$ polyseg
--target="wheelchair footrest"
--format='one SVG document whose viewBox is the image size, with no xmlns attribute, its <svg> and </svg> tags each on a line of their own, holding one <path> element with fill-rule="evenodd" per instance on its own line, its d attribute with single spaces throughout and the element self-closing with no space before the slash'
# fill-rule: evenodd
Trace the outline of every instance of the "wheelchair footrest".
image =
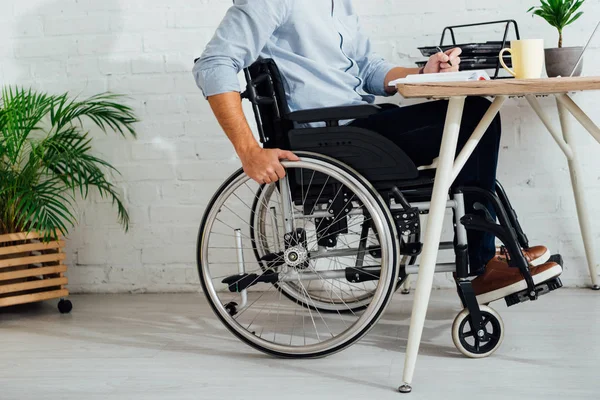
<svg viewBox="0 0 600 400">
<path fill-rule="evenodd" d="M 537 292 L 538 297 L 549 293 L 563 286 L 562 282 L 559 277 L 557 277 L 547 281 L 539 284 L 535 286 L 536 294 Z M 530 300 L 529 294 L 528 290 L 525 290 L 505 297 L 505 301 L 508 307 L 510 307 Z"/>
<path fill-rule="evenodd" d="M 562 267 L 564 267 L 564 262 L 563 257 L 559 254 L 554 254 L 556 255 L 552 255 L 548 261 L 549 262 L 553 262 L 561 266 Z"/>
<path fill-rule="evenodd" d="M 222 283 L 227 284 L 230 292 L 238 293 L 243 291 L 251 287 L 260 283 L 269 283 L 274 284 L 279 281 L 279 273 L 269 272 L 261 275 L 255 274 L 244 274 L 234 275 L 226 278 L 222 280 Z"/>
</svg>

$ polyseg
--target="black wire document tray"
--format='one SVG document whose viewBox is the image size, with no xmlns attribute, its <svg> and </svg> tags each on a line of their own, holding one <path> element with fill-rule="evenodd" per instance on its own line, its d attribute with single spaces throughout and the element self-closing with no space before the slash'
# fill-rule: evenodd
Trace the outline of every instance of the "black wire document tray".
<svg viewBox="0 0 600 400">
<path fill-rule="evenodd" d="M 439 46 L 444 51 L 446 51 L 459 46 L 463 51 L 462 56 L 460 57 L 475 55 L 483 55 L 498 56 L 499 52 L 503 49 L 503 41 L 496 41 L 494 42 L 460 44 Z M 423 56 L 430 57 L 438 52 L 438 46 L 428 46 L 419 48 Z"/>
<path fill-rule="evenodd" d="M 458 47 L 462 49 L 460 69 L 462 71 L 485 69 L 495 69 L 492 79 L 498 79 L 501 67 L 499 53 L 504 48 L 509 47 L 510 43 L 508 39 L 511 26 L 514 27 L 515 39 L 520 40 L 520 35 L 517 22 L 513 20 L 503 20 L 499 21 L 486 22 L 446 27 L 443 31 L 439 46 L 424 46 L 418 48 L 423 56 L 428 58 L 439 51 L 438 47 L 445 51 Z M 502 40 L 489 41 L 478 43 L 468 43 L 458 44 L 456 38 L 456 30 L 471 27 L 493 25 L 501 25 L 505 25 Z M 512 59 L 509 54 L 503 58 L 508 67 L 512 66 Z M 425 66 L 427 61 L 420 61 L 416 63 L 419 67 Z M 448 32 L 451 39 L 451 44 L 446 44 L 446 36 Z"/>
<path fill-rule="evenodd" d="M 463 52 L 461 56 L 461 60 L 460 69 L 463 71 L 485 69 L 496 69 L 498 62 L 498 57 L 465 57 Z M 504 61 L 508 67 L 512 67 L 512 60 L 509 55 L 504 56 Z M 428 61 L 420 61 L 415 63 L 420 67 L 424 67 Z M 462 47 L 459 45 L 455 47 Z"/>
</svg>

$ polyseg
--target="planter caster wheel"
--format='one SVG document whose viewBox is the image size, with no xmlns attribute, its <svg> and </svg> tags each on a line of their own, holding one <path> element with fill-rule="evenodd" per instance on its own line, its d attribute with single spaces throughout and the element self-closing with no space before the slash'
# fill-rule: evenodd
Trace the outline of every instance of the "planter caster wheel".
<svg viewBox="0 0 600 400">
<path fill-rule="evenodd" d="M 72 303 L 70 300 L 64 299 L 60 299 L 60 301 L 58 303 L 58 309 L 61 314 L 66 314 L 70 313 L 73 307 Z"/>
<path fill-rule="evenodd" d="M 231 302 L 224 305 L 224 306 L 229 315 L 233 317 L 234 316 L 238 313 L 237 306 L 238 308 L 238 304 L 234 302 Z"/>
</svg>

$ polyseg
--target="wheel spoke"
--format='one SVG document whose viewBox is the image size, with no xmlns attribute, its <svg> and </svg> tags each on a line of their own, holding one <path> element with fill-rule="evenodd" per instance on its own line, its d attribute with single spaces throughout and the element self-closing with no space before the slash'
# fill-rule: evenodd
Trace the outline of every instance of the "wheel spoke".
<svg viewBox="0 0 600 400">
<path fill-rule="evenodd" d="M 376 192 L 356 178 L 353 172 L 324 161 L 308 161 L 304 158 L 298 162 L 287 164 L 288 176 L 296 176 L 297 181 L 290 185 L 290 201 L 293 212 L 292 223 L 307 239 L 296 244 L 283 240 L 286 231 L 282 227 L 282 200 L 276 185 L 256 185 L 240 172 L 224 186 L 208 208 L 199 243 L 200 272 L 207 298 L 215 305 L 214 309 L 235 334 L 259 349 L 282 355 L 322 354 L 342 348 L 362 336 L 382 313 L 373 305 L 384 306 L 383 296 L 391 296 L 397 282 L 392 282 L 396 266 L 395 241 L 388 213 L 380 208 Z M 371 276 L 372 281 L 353 283 L 344 278 L 344 271 L 358 266 L 376 268 L 372 271 L 360 270 L 366 276 Z M 301 257 L 309 257 L 294 266 L 285 264 L 291 244 L 299 247 Z M 293 277 L 273 283 L 261 282 L 269 272 L 278 273 L 281 280 L 286 276 Z M 321 235 L 337 239 L 330 247 L 318 246 Z M 238 303 L 234 317 L 222 310 L 228 303 Z M 353 216 L 337 208 L 343 197 L 345 206 L 352 205 Z M 319 215 L 335 209 L 329 221 L 311 216 L 317 211 Z M 239 292 L 230 292 L 229 287 L 243 282 L 245 289 Z M 340 270 L 340 277 L 331 279 L 321 274 Z M 372 256 L 373 249 L 381 253 L 378 259 Z M 310 280 L 303 280 L 302 273 L 311 275 Z M 234 282 L 224 284 L 222 280 L 229 277 Z M 366 308 L 367 312 L 356 312 Z"/>
<path fill-rule="evenodd" d="M 485 314 L 484 314 L 482 318 L 481 328 L 482 327 L 483 328 L 487 325 L 490 320 L 491 317 L 489 315 Z"/>
</svg>

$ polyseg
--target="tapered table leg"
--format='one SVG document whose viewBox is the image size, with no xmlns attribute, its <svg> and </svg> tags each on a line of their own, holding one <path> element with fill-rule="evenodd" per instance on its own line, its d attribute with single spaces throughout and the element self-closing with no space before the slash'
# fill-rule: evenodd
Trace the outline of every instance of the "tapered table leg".
<svg viewBox="0 0 600 400">
<path fill-rule="evenodd" d="M 423 251 L 415 291 L 415 296 L 412 313 L 403 376 L 403 385 L 399 387 L 399 392 L 408 393 L 412 390 L 411 386 L 431 292 L 438 253 L 448 195 L 452 179 L 452 174 L 464 107 L 466 97 L 454 97 L 450 99 L 440 152 L 439 162 L 434 183 L 431 205 L 425 234 Z"/>
</svg>

